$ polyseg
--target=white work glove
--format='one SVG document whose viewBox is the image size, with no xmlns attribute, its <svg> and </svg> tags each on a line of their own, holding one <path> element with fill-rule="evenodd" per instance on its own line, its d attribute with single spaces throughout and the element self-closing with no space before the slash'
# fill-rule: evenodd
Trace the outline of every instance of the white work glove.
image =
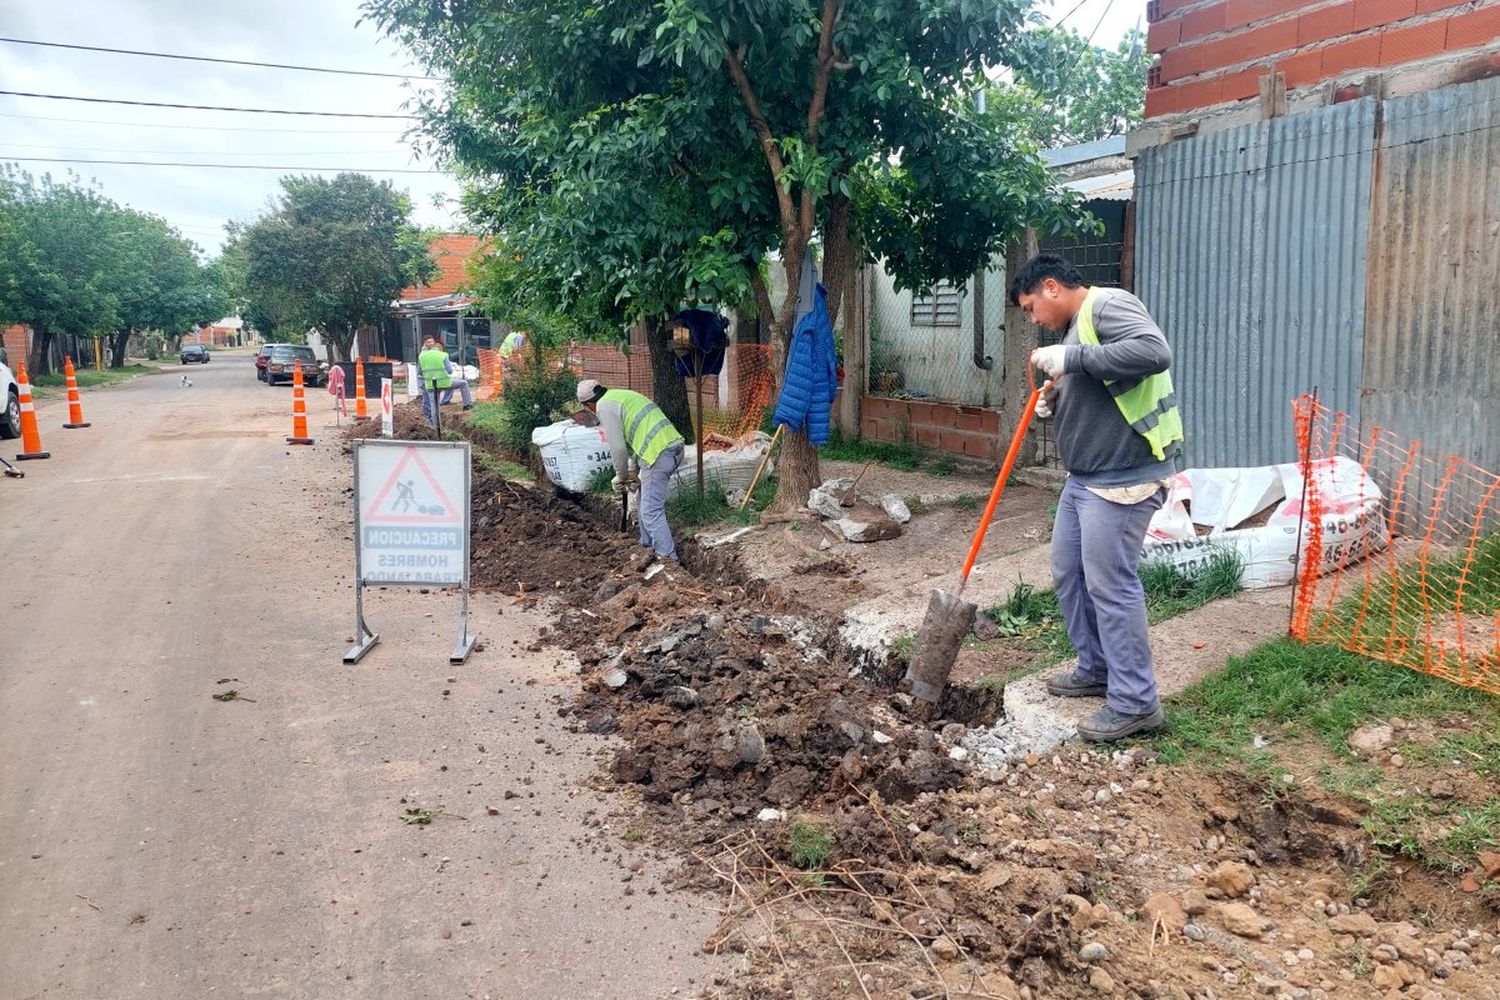
<svg viewBox="0 0 1500 1000">
<path fill-rule="evenodd" d="M 1039 397 L 1034 413 L 1038 419 L 1046 420 L 1052 418 L 1053 412 L 1046 393 L 1042 393 Z"/>
<path fill-rule="evenodd" d="M 1064 375 L 1067 349 L 1065 345 L 1058 344 L 1039 348 L 1033 351 L 1030 358 L 1030 363 L 1035 367 L 1045 372 L 1050 379 L 1057 379 Z"/>
<path fill-rule="evenodd" d="M 618 492 L 625 485 L 626 481 L 625 477 L 618 473 L 616 473 L 611 480 L 611 489 L 616 492 Z"/>
</svg>

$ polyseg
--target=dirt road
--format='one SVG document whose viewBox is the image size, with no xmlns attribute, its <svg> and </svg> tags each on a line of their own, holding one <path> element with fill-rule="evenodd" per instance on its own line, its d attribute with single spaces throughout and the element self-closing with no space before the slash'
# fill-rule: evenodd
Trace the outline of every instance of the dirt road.
<svg viewBox="0 0 1500 1000">
<path fill-rule="evenodd" d="M 65 408 L 52 401 L 40 413 L 51 461 L 28 463 L 26 479 L 0 481 L 0 996 L 161 1000 L 215 996 L 298 998 L 624 998 L 689 993 L 709 970 L 696 947 L 714 923 L 705 903 L 659 889 L 665 863 L 633 848 L 606 800 L 586 787 L 604 741 L 567 732 L 555 699 L 575 686 L 556 654 L 525 652 L 541 622 L 498 598 L 477 595 L 474 614 L 487 647 L 460 668 L 446 665 L 456 626 L 456 597 L 405 590 L 373 591 L 365 613 L 384 641 L 359 667 L 340 664 L 352 617 L 349 475 L 323 391 L 309 392 L 315 448 L 288 449 L 291 389 L 256 382 L 247 354 L 218 354 L 182 388 L 176 369 L 84 397 L 90 430 L 61 430 Z M 403 823 L 406 809 L 443 808 L 429 826 Z M 233 688 L 243 700 L 213 700 Z"/>
</svg>

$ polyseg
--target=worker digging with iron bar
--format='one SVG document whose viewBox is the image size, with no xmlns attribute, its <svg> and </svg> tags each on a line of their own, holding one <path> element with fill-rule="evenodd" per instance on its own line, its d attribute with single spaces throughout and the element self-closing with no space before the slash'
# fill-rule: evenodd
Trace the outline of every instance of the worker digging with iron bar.
<svg viewBox="0 0 1500 1000">
<path fill-rule="evenodd" d="M 651 399 L 632 390 L 607 388 L 594 379 L 583 379 L 577 386 L 577 400 L 598 417 L 610 450 L 615 470 L 611 485 L 616 491 L 639 484 L 639 543 L 653 551 L 658 562 L 677 562 L 677 553 L 665 509 L 670 479 L 682 462 L 684 455 L 684 438 Z"/>
<path fill-rule="evenodd" d="M 1081 737 L 1103 743 L 1160 729 L 1164 723 L 1152 664 L 1144 590 L 1136 571 L 1148 523 L 1164 501 L 1184 432 L 1169 372 L 1173 351 L 1139 299 L 1121 289 L 1086 287 L 1078 269 L 1059 255 L 1043 254 L 1029 260 L 1010 281 L 1009 296 L 1037 325 L 1066 334 L 1062 343 L 1035 349 L 1030 361 L 1053 381 L 1038 407 L 1037 416 L 1052 421 L 1060 460 L 1069 475 L 1059 500 L 1051 544 L 1052 573 L 1067 632 L 1079 656 L 1074 672 L 1049 679 L 1046 690 L 1057 697 L 1105 697 L 1106 706 L 1077 726 Z"/>
</svg>

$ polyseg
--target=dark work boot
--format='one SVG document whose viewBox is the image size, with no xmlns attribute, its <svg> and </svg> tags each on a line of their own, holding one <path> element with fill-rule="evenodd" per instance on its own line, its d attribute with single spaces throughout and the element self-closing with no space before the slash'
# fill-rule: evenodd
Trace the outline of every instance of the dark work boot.
<svg viewBox="0 0 1500 1000">
<path fill-rule="evenodd" d="M 1046 688 L 1049 694 L 1060 697 L 1104 697 L 1107 692 L 1107 684 L 1091 680 L 1070 672 L 1052 677 L 1047 681 Z"/>
<path fill-rule="evenodd" d="M 1149 714 L 1133 715 L 1118 712 L 1108 707 L 1103 708 L 1088 718 L 1078 723 L 1078 733 L 1082 738 L 1095 742 L 1113 742 L 1130 736 L 1157 731 L 1165 726 L 1165 717 L 1159 706 Z"/>
</svg>

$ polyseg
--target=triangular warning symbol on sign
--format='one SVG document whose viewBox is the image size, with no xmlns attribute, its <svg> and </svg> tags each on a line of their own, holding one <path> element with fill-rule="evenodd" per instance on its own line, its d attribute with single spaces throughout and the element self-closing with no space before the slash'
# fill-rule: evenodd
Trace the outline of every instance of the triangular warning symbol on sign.
<svg viewBox="0 0 1500 1000">
<path fill-rule="evenodd" d="M 433 525 L 437 524 L 452 525 L 461 523 L 463 512 L 454 505 L 415 447 L 407 447 L 397 462 L 390 475 L 364 513 L 362 520 L 367 523 Z M 420 495 L 417 489 L 418 481 L 416 477 L 402 479 L 409 465 L 414 465 L 422 484 L 428 488 Z"/>
</svg>

